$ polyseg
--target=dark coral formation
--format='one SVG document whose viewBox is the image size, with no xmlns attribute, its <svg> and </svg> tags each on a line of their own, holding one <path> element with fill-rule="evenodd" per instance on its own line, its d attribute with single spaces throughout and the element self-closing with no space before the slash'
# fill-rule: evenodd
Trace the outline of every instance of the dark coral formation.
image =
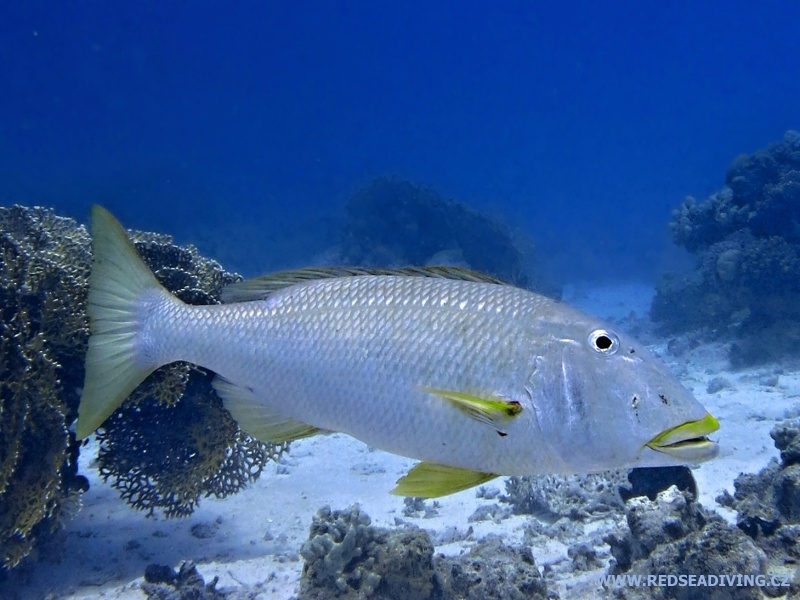
<svg viewBox="0 0 800 600">
<path fill-rule="evenodd" d="M 71 220 L 57 217 L 48 209 L 18 207 L 0 208 L 0 309 L 3 315 L 0 333 L 0 424 L 0 560 L 5 568 L 14 567 L 32 550 L 37 540 L 52 532 L 77 506 L 79 493 L 87 487 L 86 479 L 77 473 L 78 445 L 69 429 L 77 415 L 88 329 L 85 313 L 91 253 L 88 233 Z M 261 444 L 241 434 L 210 387 L 211 374 L 182 363 L 158 369 L 99 432 L 101 473 L 122 490 L 122 496 L 132 505 L 150 512 L 159 507 L 169 515 L 189 514 L 201 495 L 225 495 L 236 491 L 259 474 L 264 463 L 282 452 L 284 447 Z M 137 248 L 166 287 L 189 303 L 216 303 L 223 285 L 237 279 L 214 262 L 201 258 L 193 248 L 179 248 L 166 236 L 143 234 L 136 237 Z"/>
<path fill-rule="evenodd" d="M 77 497 L 86 487 L 86 480 L 77 474 L 78 446 L 67 428 L 76 416 L 78 390 L 82 383 L 82 364 L 88 333 L 87 323 L 81 307 L 85 305 L 89 264 L 89 241 L 86 232 L 71 220 L 57 217 L 46 209 L 16 207 L 0 208 L 0 244 L 3 250 L 0 265 L 0 310 L 2 314 L 0 333 L 0 506 L 0 563 L 7 568 L 15 567 L 32 549 L 36 539 L 57 529 L 61 519 L 77 508 Z"/>
<path fill-rule="evenodd" d="M 211 582 L 206 584 L 193 562 L 183 562 L 176 571 L 168 566 L 153 564 L 149 565 L 145 572 L 145 581 L 142 585 L 142 590 L 149 600 L 225 600 L 232 596 L 216 588 L 218 578 L 214 577 Z"/>
<path fill-rule="evenodd" d="M 343 511 L 334 511 L 324 506 L 314 518 L 309 539 L 300 551 L 305 561 L 301 583 L 300 600 L 338 598 L 396 600 L 411 598 L 426 600 L 547 598 L 547 587 L 541 577 L 529 548 L 507 546 L 498 537 L 491 537 L 473 547 L 468 554 L 458 557 L 434 557 L 434 548 L 428 533 L 415 527 L 388 529 L 371 526 L 371 518 L 355 506 Z"/>
<path fill-rule="evenodd" d="M 420 266 L 428 264 L 444 264 L 463 266 L 492 275 L 510 283 L 553 294 L 555 290 L 546 286 L 532 270 L 532 244 L 523 252 L 506 227 L 461 204 L 443 198 L 434 191 L 406 181 L 380 177 L 354 195 L 346 205 L 346 218 L 341 235 L 341 255 L 346 264 L 369 266 Z"/>
<path fill-rule="evenodd" d="M 783 141 L 749 156 L 738 157 L 729 168 L 724 188 L 703 202 L 688 198 L 674 214 L 670 227 L 675 241 L 697 256 L 697 268 L 691 273 L 670 275 L 659 284 L 651 312 L 652 318 L 673 332 L 704 328 L 712 337 L 735 340 L 731 350 L 731 362 L 736 366 L 779 358 L 800 348 L 800 206 L 800 132 L 787 132 Z"/>
<path fill-rule="evenodd" d="M 193 369 L 188 375 L 188 381 L 177 395 L 163 397 L 175 405 L 163 404 L 156 395 L 163 392 L 158 386 L 167 376 L 157 378 L 150 385 L 154 387 L 152 394 L 134 403 L 130 402 L 115 412 L 96 434 L 100 445 L 98 459 L 100 473 L 105 480 L 111 479 L 125 501 L 150 515 L 158 508 L 169 517 L 191 515 L 201 496 L 223 497 L 238 492 L 248 482 L 258 478 L 264 465 L 283 451 L 284 446 L 272 446 L 258 442 L 242 433 L 211 388 L 212 374 Z"/>
<path fill-rule="evenodd" d="M 418 598 L 422 600 L 431 598 L 434 590 L 433 545 L 425 532 L 416 528 L 401 529 L 392 531 L 371 526 L 371 519 L 356 506 L 343 511 L 334 511 L 324 506 L 313 519 L 309 539 L 302 547 L 301 554 L 305 560 L 300 599 L 357 598 Z"/>
<path fill-rule="evenodd" d="M 629 471 L 627 478 L 630 485 L 619 487 L 620 496 L 625 501 L 637 496 L 645 496 L 654 501 L 658 494 L 674 485 L 680 490 L 689 492 L 694 498 L 698 497 L 697 485 L 695 481 L 690 468 L 685 466 L 674 466 L 672 467 L 660 467 L 634 468 Z"/>
<path fill-rule="evenodd" d="M 689 199 L 676 214 L 671 226 L 676 242 L 693 252 L 705 249 L 725 239 L 731 234 L 745 229 L 760 240 L 778 236 L 792 243 L 800 243 L 800 132 L 790 131 L 785 134 L 783 141 L 751 155 L 741 155 L 734 160 L 728 169 L 723 190 L 713 195 L 705 202 L 698 205 Z"/>
</svg>

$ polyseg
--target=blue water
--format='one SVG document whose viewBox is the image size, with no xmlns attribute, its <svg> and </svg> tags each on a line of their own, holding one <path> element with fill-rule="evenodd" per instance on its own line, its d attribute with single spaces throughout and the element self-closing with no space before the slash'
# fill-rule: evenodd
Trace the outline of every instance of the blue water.
<svg viewBox="0 0 800 600">
<path fill-rule="evenodd" d="M 730 159 L 780 139 L 785 129 L 800 128 L 800 4 L 791 1 L 625 2 L 170 2 L 142 1 L 3 2 L 0 16 L 0 203 L 46 204 L 85 222 L 91 202 L 104 202 L 127 226 L 174 233 L 180 242 L 193 241 L 233 269 L 251 269 L 261 256 L 268 267 L 311 260 L 326 242 L 320 233 L 337 218 L 347 197 L 378 175 L 399 175 L 503 219 L 533 237 L 548 268 L 566 278 L 651 279 L 681 259 L 665 229 L 671 211 L 687 193 L 701 198 L 720 187 Z"/>
</svg>

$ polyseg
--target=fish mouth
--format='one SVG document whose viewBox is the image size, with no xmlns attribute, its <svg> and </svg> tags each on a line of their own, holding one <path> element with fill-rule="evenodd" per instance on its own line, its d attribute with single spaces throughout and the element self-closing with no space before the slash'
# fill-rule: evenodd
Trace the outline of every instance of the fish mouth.
<svg viewBox="0 0 800 600">
<path fill-rule="evenodd" d="M 705 436 L 719 429 L 719 421 L 708 412 L 703 418 L 687 422 L 660 433 L 646 444 L 649 448 L 689 462 L 702 461 L 715 457 L 719 451 L 718 444 L 710 440 Z"/>
</svg>

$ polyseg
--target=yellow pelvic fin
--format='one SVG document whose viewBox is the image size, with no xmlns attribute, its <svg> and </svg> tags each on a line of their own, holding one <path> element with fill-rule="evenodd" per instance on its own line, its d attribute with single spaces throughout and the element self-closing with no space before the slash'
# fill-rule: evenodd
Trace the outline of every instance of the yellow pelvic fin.
<svg viewBox="0 0 800 600">
<path fill-rule="evenodd" d="M 159 291 L 169 298 L 169 293 L 162 287 L 142 260 L 120 224 L 106 209 L 96 205 L 92 209 L 92 226 L 93 262 L 87 306 L 91 335 L 85 360 L 85 379 L 78 411 L 76 434 L 78 439 L 85 438 L 101 425 L 128 396 L 159 364 L 146 364 L 136 354 L 140 325 L 140 309 L 143 293 L 149 291 Z"/>
<path fill-rule="evenodd" d="M 479 485 L 497 477 L 499 475 L 425 462 L 421 462 L 412 468 L 406 475 L 399 479 L 396 486 L 391 493 L 400 496 L 429 498 L 435 498 L 455 493 Z"/>
<path fill-rule="evenodd" d="M 213 381 L 213 387 L 223 400 L 225 408 L 229 411 L 244 432 L 258 440 L 268 443 L 280 443 L 289 442 L 326 432 L 316 427 L 297 421 L 278 412 L 267 405 L 248 388 L 236 384 L 217 376 Z"/>
<path fill-rule="evenodd" d="M 521 413 L 523 409 L 519 402 L 498 398 L 484 398 L 460 392 L 435 388 L 423 387 L 422 389 L 445 399 L 461 412 L 470 417 L 498 429 Z"/>
</svg>

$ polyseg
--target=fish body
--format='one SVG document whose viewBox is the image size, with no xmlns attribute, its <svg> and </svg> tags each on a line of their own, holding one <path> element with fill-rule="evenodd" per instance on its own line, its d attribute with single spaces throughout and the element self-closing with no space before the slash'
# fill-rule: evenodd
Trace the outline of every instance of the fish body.
<svg viewBox="0 0 800 600">
<path fill-rule="evenodd" d="M 414 495 L 449 493 L 496 475 L 591 472 L 620 467 L 676 465 L 704 460 L 717 454 L 716 444 L 704 437 L 717 427 L 716 421 L 652 354 L 641 345 L 590 316 L 530 291 L 487 281 L 395 274 L 366 274 L 309 279 L 274 290 L 267 285 L 242 285 L 229 291 L 230 304 L 190 307 L 171 295 L 155 281 L 110 213 L 96 206 L 92 217 L 95 256 L 88 307 L 92 326 L 86 380 L 78 420 L 78 437 L 89 435 L 154 368 L 182 359 L 216 372 L 215 387 L 242 429 L 263 440 L 282 441 L 330 431 L 343 432 L 379 449 L 420 460 L 427 466 L 412 477 Z M 431 491 L 427 476 L 438 482 Z"/>
</svg>

